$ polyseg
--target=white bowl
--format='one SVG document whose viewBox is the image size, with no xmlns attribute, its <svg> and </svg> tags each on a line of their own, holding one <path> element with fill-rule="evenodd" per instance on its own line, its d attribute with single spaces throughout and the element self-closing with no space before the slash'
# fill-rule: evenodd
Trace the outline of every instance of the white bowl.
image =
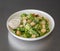
<svg viewBox="0 0 60 51">
<path fill-rule="evenodd" d="M 19 51 L 40 51 L 42 49 L 46 48 L 47 46 L 50 47 L 48 46 L 51 41 L 51 39 L 47 38 L 48 35 L 53 31 L 55 24 L 54 19 L 51 17 L 53 16 L 51 16 L 47 13 L 43 11 L 39 10 L 31 9 L 25 9 L 27 10 L 23 10 L 16 12 L 9 17 L 7 21 L 7 25 L 8 33 L 8 38 L 10 46 L 14 47 L 14 49 L 19 49 Z M 47 18 L 48 20 L 49 18 L 49 24 L 50 32 L 49 32 L 43 36 L 36 38 L 32 38 L 34 39 L 30 38 L 25 38 L 17 36 L 13 33 L 12 32 L 9 27 L 8 24 L 11 19 L 19 17 L 17 18 L 19 18 L 22 13 L 27 13 L 27 14 L 31 13 L 35 13 L 43 16 Z M 44 38 L 46 37 L 47 39 Z M 37 40 L 38 40 L 38 41 L 37 42 Z"/>
<path fill-rule="evenodd" d="M 51 16 L 47 13 L 40 10 L 30 9 L 25 9 L 27 10 L 23 10 L 16 12 L 9 17 L 7 21 L 7 28 L 10 33 L 15 37 L 22 40 L 28 41 L 32 41 L 39 40 L 46 37 L 47 36 L 53 31 L 55 25 L 54 20 L 52 17 L 53 16 Z M 17 36 L 13 33 L 11 31 L 8 26 L 9 21 L 14 18 L 18 18 L 17 17 L 19 18 L 22 13 L 27 13 L 27 14 L 31 13 L 35 13 L 41 15 L 42 15 L 46 18 L 49 19 L 49 24 L 50 32 L 47 33 L 43 36 L 36 38 L 32 38 L 34 39 L 30 38 L 25 38 Z"/>
</svg>

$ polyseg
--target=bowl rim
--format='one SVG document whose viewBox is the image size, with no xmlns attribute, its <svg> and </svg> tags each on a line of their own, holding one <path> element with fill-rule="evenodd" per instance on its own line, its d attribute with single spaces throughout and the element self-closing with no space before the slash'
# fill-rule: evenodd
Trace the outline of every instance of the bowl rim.
<svg viewBox="0 0 60 51">
<path fill-rule="evenodd" d="M 22 40 L 29 41 L 33 41 L 40 40 L 48 36 L 49 34 L 50 36 L 50 34 L 53 30 L 55 26 L 55 22 L 52 16 L 49 14 L 43 11 L 34 9 L 24 9 L 26 10 L 21 10 L 16 12 L 9 16 L 9 18 L 7 20 L 6 25 L 9 33 L 16 38 Z M 37 12 L 39 11 L 46 14 L 46 15 L 50 16 L 50 17 L 53 21 L 53 27 L 50 32 L 49 32 L 42 36 L 37 38 L 26 38 L 20 37 L 11 32 L 8 26 L 8 20 L 13 14 L 23 11 L 27 11 L 28 10 L 38 11 Z"/>
</svg>

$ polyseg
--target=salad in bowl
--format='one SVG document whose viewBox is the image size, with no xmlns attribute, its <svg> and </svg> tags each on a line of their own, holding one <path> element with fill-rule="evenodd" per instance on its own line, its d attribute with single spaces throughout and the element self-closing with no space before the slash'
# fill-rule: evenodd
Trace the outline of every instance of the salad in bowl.
<svg viewBox="0 0 60 51">
<path fill-rule="evenodd" d="M 52 17 L 47 13 L 42 11 L 36 10 L 30 10 L 32 9 L 28 10 L 30 9 L 26 10 L 19 11 L 11 15 L 7 21 L 7 27 L 10 33 L 14 36 L 20 39 L 25 40 L 36 40 L 41 39 L 45 37 L 51 33 L 53 29 L 55 24 L 54 25 L 54 21 Z"/>
</svg>

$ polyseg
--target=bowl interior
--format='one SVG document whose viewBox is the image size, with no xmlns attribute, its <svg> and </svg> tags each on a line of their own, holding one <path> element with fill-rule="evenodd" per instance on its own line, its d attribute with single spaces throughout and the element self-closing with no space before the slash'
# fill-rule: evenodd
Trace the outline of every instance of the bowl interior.
<svg viewBox="0 0 60 51">
<path fill-rule="evenodd" d="M 52 16 L 51 16 L 47 13 L 39 10 L 29 9 L 27 10 L 25 10 L 19 11 L 13 14 L 8 18 L 7 23 L 7 27 L 9 32 L 14 36 L 20 39 L 25 40 L 32 41 L 41 39 L 47 36 L 51 33 L 54 28 L 54 26 L 55 24 L 53 19 Z M 32 38 L 34 39 L 30 38 L 27 38 L 19 37 L 12 33 L 11 29 L 8 27 L 8 24 L 10 20 L 16 18 L 20 18 L 20 15 L 23 13 L 28 13 L 26 14 L 33 13 L 38 14 L 43 16 L 47 19 L 49 20 L 49 24 L 50 32 L 47 33 L 43 36 L 36 38 Z"/>
</svg>

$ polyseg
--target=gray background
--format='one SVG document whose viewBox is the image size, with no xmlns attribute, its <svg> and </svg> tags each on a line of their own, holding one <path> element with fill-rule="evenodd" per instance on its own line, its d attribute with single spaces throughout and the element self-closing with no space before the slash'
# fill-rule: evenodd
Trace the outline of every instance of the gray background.
<svg viewBox="0 0 60 51">
<path fill-rule="evenodd" d="M 8 41 L 8 37 L 6 25 L 6 21 L 9 16 L 13 13 L 20 10 L 27 9 L 35 9 L 42 10 L 48 13 L 53 16 L 53 17 L 55 21 L 55 28 L 53 32 L 51 33 L 52 35 L 52 41 L 53 39 L 52 43 L 51 48 L 48 48 L 50 49 L 46 51 L 60 51 L 60 31 L 59 33 L 60 29 L 60 4 L 59 0 L 0 0 L 0 51 L 9 51 Z"/>
</svg>

